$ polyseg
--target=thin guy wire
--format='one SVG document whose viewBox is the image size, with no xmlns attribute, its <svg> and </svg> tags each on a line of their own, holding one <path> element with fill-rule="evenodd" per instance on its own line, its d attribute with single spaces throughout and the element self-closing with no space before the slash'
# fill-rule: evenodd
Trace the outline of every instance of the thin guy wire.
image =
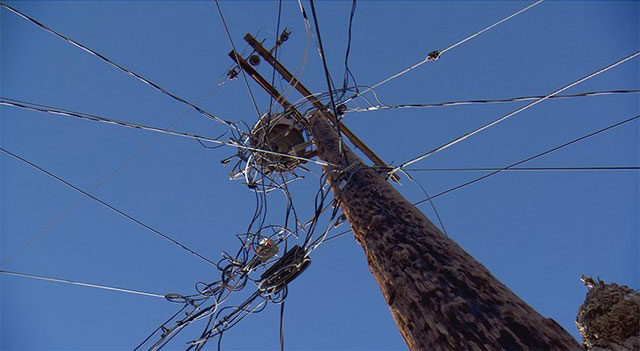
<svg viewBox="0 0 640 351">
<path fill-rule="evenodd" d="M 565 143 L 540 153 L 522 160 L 500 169 L 454 187 L 439 193 L 433 196 L 414 203 L 416 206 L 422 203 L 467 186 L 497 174 L 505 170 L 507 170 L 519 165 L 548 154 L 575 143 L 624 124 L 640 118 L 640 114 L 635 116 L 588 134 Z"/>
<path fill-rule="evenodd" d="M 235 142 L 228 142 L 191 133 L 177 132 L 161 128 L 148 126 L 89 114 L 67 110 L 63 110 L 55 108 L 3 97 L 0 97 L 0 105 L 4 105 L 8 106 L 21 108 L 38 112 L 54 114 L 98 122 L 108 123 L 130 128 L 138 129 L 198 140 L 226 146 L 236 147 L 242 149 L 289 158 L 315 163 L 324 166 L 329 166 L 327 162 L 319 160 L 315 160 L 293 155 L 266 150 L 248 146 Z"/>
<path fill-rule="evenodd" d="M 145 228 L 167 240 L 177 245 L 204 261 L 217 268 L 217 265 L 213 262 L 172 238 L 148 225 L 140 221 L 128 214 L 104 201 L 85 191 L 74 185 L 26 159 L 19 156 L 5 149 L 0 147 L 0 151 L 5 153 L 51 177 L 69 187 L 77 191 L 112 210 L 139 225 Z"/>
<path fill-rule="evenodd" d="M 525 96 L 502 99 L 453 101 L 437 103 L 414 104 L 380 105 L 375 105 L 368 107 L 359 107 L 347 109 L 347 112 L 363 112 L 388 109 L 417 108 L 422 108 L 441 107 L 480 104 L 490 104 L 505 103 L 523 101 L 529 101 L 539 99 L 544 97 L 544 95 L 539 95 L 535 96 Z M 620 94 L 640 93 L 640 90 L 611 90 L 607 91 L 600 91 L 588 92 L 576 94 L 558 95 L 550 97 L 549 99 L 555 99 L 598 96 Z"/>
<path fill-rule="evenodd" d="M 84 51 L 93 55 L 99 58 L 106 63 L 118 69 L 123 72 L 132 76 L 177 101 L 187 105 L 194 109 L 198 112 L 211 119 L 229 126 L 235 128 L 232 122 L 224 120 L 208 112 L 194 104 L 172 93 L 153 82 L 111 60 L 99 53 L 87 47 L 82 44 L 57 32 L 51 28 L 41 23 L 35 19 L 21 12 L 2 2 L 0 2 L 0 6 L 1 6 L 41 28 L 53 35 L 79 48 Z"/>
<path fill-rule="evenodd" d="M 108 286 L 82 282 L 65 279 L 55 278 L 42 276 L 4 270 L 0 270 L 0 274 L 23 277 L 28 278 L 47 281 L 62 283 L 81 286 L 96 288 L 106 290 L 115 291 L 145 296 L 161 298 L 165 299 L 165 296 L 158 294 L 135 290 L 122 288 L 112 287 Z"/>
<path fill-rule="evenodd" d="M 477 36 L 518 15 L 543 2 L 545 0 L 539 0 L 533 4 L 514 13 L 509 16 L 504 18 L 488 27 L 475 33 L 460 41 L 452 45 L 441 51 L 440 50 L 440 55 Z M 423 60 L 400 72 L 395 74 L 388 78 L 368 88 L 361 93 L 361 95 L 402 75 L 422 65 L 430 60 L 430 56 L 426 56 Z M 353 97 L 346 100 L 345 103 L 352 100 L 355 97 Z"/>
<path fill-rule="evenodd" d="M 615 67 L 640 55 L 640 50 L 616 62 L 596 71 L 565 86 L 545 96 L 511 112 L 506 115 L 480 127 L 434 149 L 402 164 L 396 168 L 393 172 L 400 168 L 408 166 L 447 148 L 474 135 L 499 123 L 519 113 L 544 101 L 547 99 L 583 82 Z"/>
</svg>

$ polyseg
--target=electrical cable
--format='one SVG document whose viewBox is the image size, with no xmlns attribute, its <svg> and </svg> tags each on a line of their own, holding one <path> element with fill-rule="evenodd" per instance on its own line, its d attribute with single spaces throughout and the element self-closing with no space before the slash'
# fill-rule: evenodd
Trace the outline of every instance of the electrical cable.
<svg viewBox="0 0 640 351">
<path fill-rule="evenodd" d="M 330 74 L 327 66 L 325 54 L 323 48 L 320 31 L 319 25 L 317 19 L 314 2 L 313 0 L 309 0 L 312 12 L 312 14 L 316 30 L 318 41 L 319 48 L 321 55 L 325 76 L 329 92 L 334 91 L 331 82 Z M 328 96 L 330 97 L 331 107 L 334 115 L 337 119 L 339 115 L 337 113 L 335 101 L 332 93 Z M 339 123 L 336 123 L 336 127 L 339 135 L 341 135 L 340 130 Z"/>
<path fill-rule="evenodd" d="M 464 134 L 451 141 L 403 163 L 392 171 L 392 173 L 399 169 L 420 161 L 430 156 L 472 136 L 501 122 L 546 100 L 553 96 L 609 70 L 619 65 L 640 55 L 640 50 L 616 62 L 598 70 L 563 87 L 554 91 L 549 94 L 530 103 L 507 114 L 470 132 Z"/>
<path fill-rule="evenodd" d="M 284 330 L 284 317 L 285 301 L 283 301 L 280 305 L 280 321 L 279 325 L 280 333 L 280 351 L 284 351 L 284 337 L 285 339 Z"/>
<path fill-rule="evenodd" d="M 135 223 L 145 228 L 168 241 L 178 246 L 211 265 L 216 266 L 216 264 L 205 257 L 201 255 L 179 242 L 156 229 L 144 223 L 121 210 L 106 202 L 85 191 L 30 161 L 7 150 L 1 147 L 0 146 L 0 151 L 32 167 L 54 179 L 67 186 L 103 205 L 126 218 Z"/>
<path fill-rule="evenodd" d="M 429 201 L 432 208 L 440 225 L 445 236 L 448 236 L 448 232 L 447 232 L 445 227 L 438 210 L 437 209 L 432 199 L 429 200 Z M 404 175 L 411 181 L 419 187 L 427 199 L 432 197 L 427 193 L 426 188 L 416 180 L 407 172 L 403 172 Z"/>
<path fill-rule="evenodd" d="M 498 170 L 505 171 L 587 171 L 604 170 L 608 171 L 611 170 L 615 171 L 626 170 L 639 170 L 640 166 L 584 166 L 580 167 L 514 167 L 510 168 L 496 167 L 483 167 L 461 168 L 420 168 L 407 169 L 405 170 L 415 172 L 428 171 L 494 171 Z"/>
<path fill-rule="evenodd" d="M 172 98 L 177 101 L 187 105 L 194 109 L 198 112 L 211 119 L 234 128 L 234 124 L 232 122 L 224 120 L 208 112 L 194 104 L 176 95 L 161 87 L 155 83 L 128 69 L 111 60 L 103 55 L 83 45 L 78 42 L 59 33 L 31 17 L 0 1 L 0 5 L 10 11 L 34 24 L 40 28 L 69 43 L 97 57 L 106 63 L 116 68 L 125 73 L 134 77 L 164 94 Z"/>
<path fill-rule="evenodd" d="M 42 276 L 12 271 L 0 270 L 0 274 L 15 276 L 40 280 L 74 285 L 94 288 L 113 291 L 122 292 L 126 293 L 139 295 L 160 298 L 165 299 L 165 295 L 153 293 L 130 289 L 121 288 L 82 282 L 72 280 Z"/>
<path fill-rule="evenodd" d="M 278 11 L 276 29 L 275 35 L 274 56 L 277 60 L 278 56 L 278 42 L 279 38 L 278 36 L 280 32 L 280 26 L 282 7 L 282 0 L 278 0 Z M 269 94 L 270 100 L 268 113 L 271 117 L 272 107 L 274 103 L 273 96 Z M 274 65 L 272 70 L 271 85 L 274 87 L 276 70 Z M 271 125 L 268 122 L 267 125 Z"/>
<path fill-rule="evenodd" d="M 525 96 L 502 99 L 453 101 L 437 103 L 414 104 L 380 105 L 361 108 L 350 108 L 345 111 L 347 112 L 363 112 L 387 109 L 418 108 L 424 108 L 439 107 L 482 104 L 487 104 L 506 103 L 522 101 L 528 101 L 540 99 L 546 97 L 543 95 L 539 95 L 535 96 Z M 606 91 L 597 91 L 566 95 L 556 95 L 548 98 L 551 99 L 557 99 L 583 97 L 601 96 L 605 95 L 624 94 L 633 94 L 640 93 L 640 90 L 610 90 Z"/>
<path fill-rule="evenodd" d="M 352 78 L 356 87 L 356 93 L 358 93 L 357 84 L 354 76 L 349 68 L 348 61 L 350 52 L 352 36 L 352 26 L 357 4 L 356 0 L 352 0 L 352 6 L 349 18 L 348 33 L 347 45 L 346 50 L 344 63 L 345 69 L 341 94 L 338 100 L 342 99 L 346 92 L 349 84 L 349 77 Z"/>
<path fill-rule="evenodd" d="M 37 107 L 44 106 L 18 100 L 0 97 L 0 105 L 4 105 L 8 106 L 21 108 L 38 112 L 54 114 L 70 117 L 78 118 L 93 121 L 113 124 L 125 127 L 138 129 L 166 134 L 176 136 L 203 141 L 221 145 L 229 146 L 252 151 L 262 153 L 314 163 L 325 166 L 329 164 L 323 161 L 310 159 L 298 156 L 271 151 L 244 145 L 237 142 L 228 142 L 191 133 L 177 132 L 161 128 L 148 126 L 99 116 L 95 115 L 72 111 L 59 109 L 52 107 Z"/>
<path fill-rule="evenodd" d="M 440 56 L 444 53 L 481 34 L 528 10 L 544 1 L 545 0 L 540 0 L 516 12 L 485 28 L 448 47 L 446 49 L 439 51 L 435 58 L 430 54 L 421 61 L 413 65 L 406 69 L 391 76 L 363 91 L 361 94 L 363 94 L 384 84 L 422 65 L 427 62 L 433 62 Z M 345 103 L 352 100 L 355 97 L 351 97 L 345 101 Z"/>
<path fill-rule="evenodd" d="M 218 0 L 215 0 L 216 7 L 222 23 L 235 55 L 235 61 L 240 62 L 237 51 L 232 38 L 230 32 L 223 15 Z M 261 115 L 254 96 L 252 91 L 249 85 L 244 68 L 241 71 L 247 89 L 257 114 L 257 118 L 260 119 Z"/>
<path fill-rule="evenodd" d="M 446 52 L 479 35 L 516 16 L 522 13 L 543 2 L 545 0 L 540 0 L 518 11 L 488 27 L 479 31 L 460 41 L 444 49 L 440 52 L 440 56 L 441 55 Z"/>
<path fill-rule="evenodd" d="M 22 245 L 15 251 L 6 257 L 2 262 L 0 266 L 4 266 L 7 264 L 16 256 L 31 245 L 36 240 L 44 235 L 69 213 L 85 200 L 87 197 L 82 197 L 68 207 L 55 218 L 35 233 Z M 93 194 L 102 186 L 115 176 L 119 172 L 123 169 L 132 161 L 144 152 L 146 149 L 159 140 L 160 136 L 158 135 L 146 143 L 111 172 L 90 190 L 89 193 Z M 187 116 L 192 110 L 188 108 L 176 119 L 167 125 L 166 129 L 171 128 Z M 221 84 L 217 84 L 203 96 L 199 98 L 196 104 L 198 104 L 214 92 Z"/>
<path fill-rule="evenodd" d="M 426 199 L 421 200 L 413 204 L 418 205 L 422 203 L 462 188 L 497 174 L 505 170 L 511 169 L 519 165 L 540 157 L 548 154 L 575 143 L 619 126 L 637 119 L 640 118 L 640 114 L 630 118 L 629 118 L 580 137 L 527 158 L 487 174 L 464 183 L 448 189 Z"/>
</svg>

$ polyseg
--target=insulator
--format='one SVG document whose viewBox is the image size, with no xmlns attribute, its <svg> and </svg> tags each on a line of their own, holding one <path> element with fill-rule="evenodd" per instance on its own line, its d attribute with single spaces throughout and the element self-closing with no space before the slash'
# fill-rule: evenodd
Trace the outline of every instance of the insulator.
<svg viewBox="0 0 640 351">
<path fill-rule="evenodd" d="M 282 32 L 279 40 L 282 42 L 287 41 L 291 32 L 292 31 L 287 28 L 285 28 L 283 32 Z"/>
<path fill-rule="evenodd" d="M 260 62 L 261 61 L 260 56 L 254 54 L 249 57 L 249 63 L 254 66 L 258 66 Z"/>
<path fill-rule="evenodd" d="M 235 68 L 230 70 L 227 73 L 227 75 L 229 79 L 233 79 L 237 78 L 238 74 L 238 73 Z"/>
</svg>

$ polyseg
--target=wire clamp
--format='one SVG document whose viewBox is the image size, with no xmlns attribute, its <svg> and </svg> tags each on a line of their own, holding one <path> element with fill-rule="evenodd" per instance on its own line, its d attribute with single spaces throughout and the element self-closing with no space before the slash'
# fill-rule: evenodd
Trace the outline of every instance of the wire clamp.
<svg viewBox="0 0 640 351">
<path fill-rule="evenodd" d="M 427 61 L 434 61 L 438 60 L 441 54 L 441 51 L 439 50 L 435 50 L 433 51 L 427 55 Z"/>
</svg>

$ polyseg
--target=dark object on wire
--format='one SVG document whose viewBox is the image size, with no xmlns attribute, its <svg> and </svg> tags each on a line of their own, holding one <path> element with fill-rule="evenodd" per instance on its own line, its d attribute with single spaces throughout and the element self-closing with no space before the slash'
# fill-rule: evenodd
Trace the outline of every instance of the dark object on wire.
<svg viewBox="0 0 640 351">
<path fill-rule="evenodd" d="M 441 53 L 441 51 L 439 50 L 435 50 L 428 54 L 427 59 L 429 61 L 435 61 L 440 57 Z"/>
<path fill-rule="evenodd" d="M 276 293 L 303 272 L 309 265 L 311 261 L 309 257 L 306 257 L 306 254 L 303 248 L 298 245 L 294 245 L 290 250 L 285 253 L 283 257 L 263 273 L 261 277 L 261 281 L 259 286 L 260 290 L 266 291 L 272 293 Z"/>
</svg>

